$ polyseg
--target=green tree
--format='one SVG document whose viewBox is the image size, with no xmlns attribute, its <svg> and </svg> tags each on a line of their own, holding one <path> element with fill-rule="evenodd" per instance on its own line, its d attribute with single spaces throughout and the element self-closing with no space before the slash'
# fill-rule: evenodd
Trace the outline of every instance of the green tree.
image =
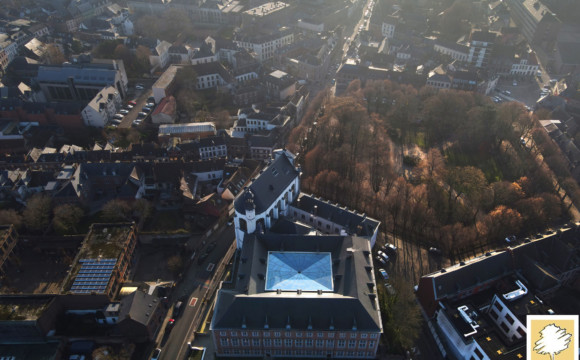
<svg viewBox="0 0 580 360">
<path fill-rule="evenodd" d="M 84 211 L 77 206 L 69 204 L 65 204 L 54 207 L 54 216 L 53 223 L 55 230 L 64 233 L 77 233 L 77 227 L 84 215 Z"/>
<path fill-rule="evenodd" d="M 113 199 L 108 202 L 103 206 L 102 211 L 102 217 L 104 221 L 111 222 L 122 222 L 130 220 L 131 211 L 131 207 L 125 201 L 118 199 Z"/>
<path fill-rule="evenodd" d="M 46 229 L 50 223 L 52 211 L 52 202 L 50 197 L 42 194 L 37 194 L 30 198 L 23 213 L 23 219 L 28 229 L 33 232 L 40 232 Z"/>
<path fill-rule="evenodd" d="M 170 271 L 175 275 L 181 273 L 184 267 L 183 258 L 179 255 L 174 255 L 167 260 L 167 266 Z"/>
<path fill-rule="evenodd" d="M 397 353 L 403 353 L 412 347 L 419 335 L 422 323 L 422 319 L 418 305 L 415 300 L 413 290 L 403 278 L 397 276 L 391 278 L 392 284 L 389 291 L 382 285 L 378 285 L 379 289 L 379 298 L 381 306 L 385 335 L 391 350 Z"/>
<path fill-rule="evenodd" d="M 20 229 L 22 226 L 23 217 L 15 210 L 13 209 L 2 209 L 4 210 L 0 210 L 0 224 L 4 225 L 13 224 L 16 229 Z"/>
</svg>

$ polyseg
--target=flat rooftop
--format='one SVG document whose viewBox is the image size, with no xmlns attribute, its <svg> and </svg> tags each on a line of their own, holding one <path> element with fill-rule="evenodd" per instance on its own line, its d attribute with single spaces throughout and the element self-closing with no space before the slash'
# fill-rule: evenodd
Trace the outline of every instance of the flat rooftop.
<svg viewBox="0 0 580 360">
<path fill-rule="evenodd" d="M 128 236 L 133 231 L 133 224 L 94 224 L 86 238 L 80 251 L 79 252 L 78 259 L 117 259 L 121 254 L 125 248 Z"/>
</svg>

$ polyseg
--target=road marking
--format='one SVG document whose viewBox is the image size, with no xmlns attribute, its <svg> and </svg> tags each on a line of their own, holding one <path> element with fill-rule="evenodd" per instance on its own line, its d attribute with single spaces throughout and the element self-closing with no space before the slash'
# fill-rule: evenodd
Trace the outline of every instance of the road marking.
<svg viewBox="0 0 580 360">
<path fill-rule="evenodd" d="M 189 306 L 190 306 L 194 307 L 196 304 L 198 299 L 196 298 L 192 298 L 190 301 Z"/>
</svg>

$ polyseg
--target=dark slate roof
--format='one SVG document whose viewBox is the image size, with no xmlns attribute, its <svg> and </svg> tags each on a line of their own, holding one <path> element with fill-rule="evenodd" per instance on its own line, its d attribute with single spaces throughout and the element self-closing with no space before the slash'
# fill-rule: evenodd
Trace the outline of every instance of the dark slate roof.
<svg viewBox="0 0 580 360">
<path fill-rule="evenodd" d="M 363 238 L 346 236 L 310 236 L 273 234 L 252 236 L 246 238 L 240 255 L 235 283 L 228 287 L 225 286 L 219 291 L 212 321 L 212 329 L 239 328 L 244 324 L 249 329 L 263 329 L 266 322 L 270 329 L 284 329 L 288 324 L 293 329 L 307 329 L 310 324 L 313 330 L 328 330 L 332 327 L 336 330 L 352 330 L 355 326 L 357 330 L 378 331 L 382 329 L 378 304 L 373 296 L 368 296 L 376 287 L 373 274 L 369 240 Z M 267 259 L 268 251 L 330 252 L 332 260 L 333 292 L 302 294 L 292 291 L 275 292 L 265 291 L 265 281 L 263 277 L 268 266 L 262 260 Z"/>
<path fill-rule="evenodd" d="M 220 159 L 215 159 L 198 161 L 185 163 L 183 168 L 184 173 L 194 173 L 192 174 L 207 172 L 223 170 L 224 169 L 226 160 L 223 158 L 218 158 Z"/>
<path fill-rule="evenodd" d="M 310 232 L 314 230 L 310 227 L 300 223 L 288 220 L 284 218 L 281 218 L 268 230 L 273 233 L 283 234 L 306 235 L 310 233 Z"/>
<path fill-rule="evenodd" d="M 119 321 L 123 321 L 124 319 L 129 318 L 137 322 L 147 325 L 151 319 L 158 306 L 160 306 L 160 301 L 156 296 L 148 294 L 142 291 L 136 291 L 121 299 L 119 313 Z"/>
<path fill-rule="evenodd" d="M 255 135 L 251 135 L 248 140 L 248 146 L 251 148 L 271 148 L 275 147 L 276 143 L 274 138 L 271 136 Z"/>
<path fill-rule="evenodd" d="M 312 214 L 314 214 L 316 205 L 316 216 L 340 225 L 346 228 L 349 234 L 355 234 L 359 236 L 372 236 L 377 228 L 380 224 L 380 222 L 365 215 L 347 209 L 331 203 L 320 198 L 316 198 L 311 195 L 301 193 L 292 205 L 297 208 Z"/>
<path fill-rule="evenodd" d="M 199 140 L 199 148 L 210 147 L 217 146 L 226 145 L 226 142 L 224 137 L 220 136 L 213 136 L 211 137 L 203 138 Z"/>
<path fill-rule="evenodd" d="M 297 170 L 286 156 L 280 155 L 262 170 L 257 178 L 251 184 L 248 189 L 243 192 L 235 201 L 235 209 L 240 213 L 245 213 L 245 193 L 250 192 L 254 194 L 255 213 L 259 214 L 267 210 L 272 203 L 277 199 L 290 183 L 296 179 L 299 174 Z"/>
</svg>

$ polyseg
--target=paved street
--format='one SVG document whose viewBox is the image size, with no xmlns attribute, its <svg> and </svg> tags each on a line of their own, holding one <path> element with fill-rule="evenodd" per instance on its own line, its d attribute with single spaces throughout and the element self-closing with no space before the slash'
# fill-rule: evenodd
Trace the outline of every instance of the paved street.
<svg viewBox="0 0 580 360">
<path fill-rule="evenodd" d="M 169 335 L 161 333 L 159 338 L 160 342 L 157 346 L 163 349 L 161 359 L 167 360 L 184 359 L 186 355 L 186 343 L 192 340 L 193 333 L 200 322 L 200 309 L 206 305 L 203 300 L 212 285 L 213 290 L 218 283 L 217 278 L 221 278 L 219 271 L 223 274 L 224 267 L 219 268 L 219 264 L 234 241 L 234 230 L 233 225 L 219 229 L 208 238 L 199 239 L 199 244 L 187 244 L 195 248 L 199 246 L 199 250 L 181 282 L 176 287 L 171 297 L 171 303 L 173 304 L 180 299 L 185 299 L 181 315 L 176 321 L 173 329 Z M 213 241 L 216 241 L 216 247 L 202 264 L 197 265 L 197 259 L 205 247 Z M 207 271 L 209 264 L 215 264 L 211 271 Z M 217 280 L 211 283 L 211 279 L 215 276 Z M 168 317 L 172 314 L 170 309 Z M 204 246 L 202 241 L 207 242 Z"/>
</svg>

